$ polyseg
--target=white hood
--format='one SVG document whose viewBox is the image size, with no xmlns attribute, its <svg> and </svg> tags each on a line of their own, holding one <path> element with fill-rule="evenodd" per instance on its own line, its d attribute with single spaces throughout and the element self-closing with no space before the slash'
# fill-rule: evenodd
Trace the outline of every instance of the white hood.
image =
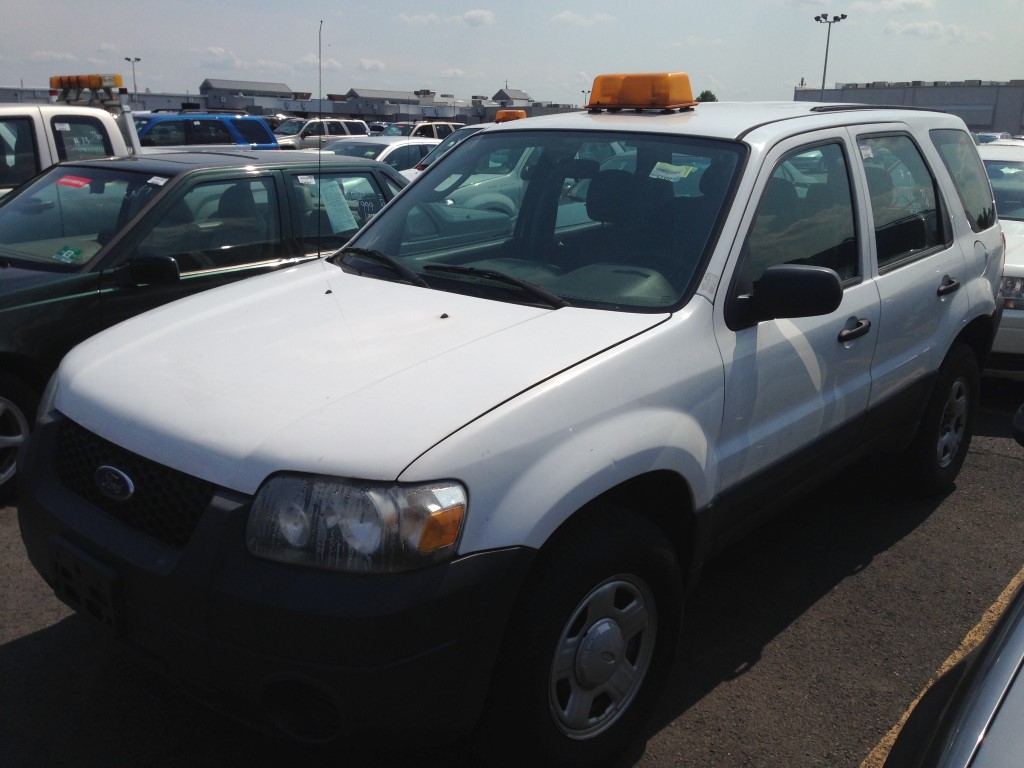
<svg viewBox="0 0 1024 768">
<path fill-rule="evenodd" d="M 637 314 L 569 308 L 553 310 L 480 299 L 347 274 L 334 265 L 319 261 L 263 277 L 246 280 L 159 308 L 107 330 L 74 349 L 63 361 L 56 406 L 61 412 L 105 438 L 156 461 L 223 486 L 251 494 L 272 471 L 291 470 L 381 480 L 395 479 L 411 461 L 470 421 L 544 379 L 664 320 L 665 314 Z"/>
</svg>

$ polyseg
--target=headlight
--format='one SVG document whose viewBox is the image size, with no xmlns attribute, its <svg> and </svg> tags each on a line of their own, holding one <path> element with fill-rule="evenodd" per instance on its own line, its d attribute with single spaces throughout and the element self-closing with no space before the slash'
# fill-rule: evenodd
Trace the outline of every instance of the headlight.
<svg viewBox="0 0 1024 768">
<path fill-rule="evenodd" d="M 999 294 L 1004 309 L 1024 309 L 1024 277 L 1018 276 L 1004 276 L 1001 280 Z"/>
<path fill-rule="evenodd" d="M 390 573 L 408 570 L 448 559 L 455 553 L 466 513 L 466 491 L 459 483 L 443 482 L 415 485 L 365 482 L 318 476 L 280 475 L 272 478 L 261 487 L 250 511 L 247 529 L 247 547 L 253 555 L 283 562 L 356 573 Z"/>
</svg>

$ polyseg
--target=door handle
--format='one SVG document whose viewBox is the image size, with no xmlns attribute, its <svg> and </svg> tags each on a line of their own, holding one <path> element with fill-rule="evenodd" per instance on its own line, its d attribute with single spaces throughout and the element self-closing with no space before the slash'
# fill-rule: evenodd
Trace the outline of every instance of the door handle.
<svg viewBox="0 0 1024 768">
<path fill-rule="evenodd" d="M 941 285 L 937 290 L 937 296 L 945 296 L 953 293 L 961 287 L 961 283 L 947 274 L 943 277 Z"/>
<path fill-rule="evenodd" d="M 846 327 L 839 333 L 838 340 L 841 343 L 846 343 L 862 336 L 868 333 L 871 327 L 871 323 L 868 319 L 850 318 L 847 322 Z"/>
</svg>

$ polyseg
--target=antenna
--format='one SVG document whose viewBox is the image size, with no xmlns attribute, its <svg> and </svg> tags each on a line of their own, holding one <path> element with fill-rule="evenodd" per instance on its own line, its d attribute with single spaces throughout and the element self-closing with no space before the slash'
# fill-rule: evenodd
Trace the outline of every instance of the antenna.
<svg viewBox="0 0 1024 768">
<path fill-rule="evenodd" d="M 317 159 L 317 200 L 318 206 L 315 210 L 317 214 L 317 254 L 322 256 L 323 250 L 322 235 L 321 228 L 322 228 L 320 211 L 323 210 L 323 187 L 322 164 L 324 145 L 324 137 L 326 133 L 326 126 L 323 121 L 322 61 L 322 34 L 323 20 L 320 20 L 318 36 L 318 114 L 320 118 L 320 129 Z"/>
</svg>

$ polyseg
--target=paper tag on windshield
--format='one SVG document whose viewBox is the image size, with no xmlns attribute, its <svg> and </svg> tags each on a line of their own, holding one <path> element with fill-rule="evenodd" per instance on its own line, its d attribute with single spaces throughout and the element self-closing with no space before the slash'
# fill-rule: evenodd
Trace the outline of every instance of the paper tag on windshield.
<svg viewBox="0 0 1024 768">
<path fill-rule="evenodd" d="M 693 166 L 680 166 L 662 162 L 658 162 L 651 171 L 650 178 L 665 180 L 676 183 L 687 177 L 693 170 Z"/>
</svg>

